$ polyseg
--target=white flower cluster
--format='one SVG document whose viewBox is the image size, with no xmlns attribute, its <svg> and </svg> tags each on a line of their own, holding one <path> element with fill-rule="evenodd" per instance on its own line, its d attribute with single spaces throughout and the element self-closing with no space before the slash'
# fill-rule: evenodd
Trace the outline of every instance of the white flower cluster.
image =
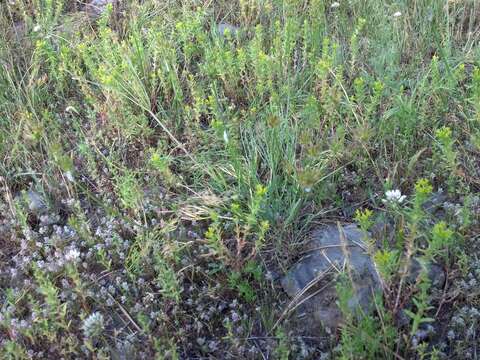
<svg viewBox="0 0 480 360">
<path fill-rule="evenodd" d="M 102 314 L 98 312 L 95 312 L 90 315 L 84 320 L 82 328 L 85 336 L 88 337 L 94 337 L 99 335 L 103 332 L 104 328 L 104 319 Z"/>
<path fill-rule="evenodd" d="M 394 203 L 399 204 L 403 202 L 406 198 L 406 196 L 404 195 L 402 195 L 401 191 L 397 189 L 393 190 L 386 191 L 385 195 L 385 199 L 381 200 L 385 203 Z"/>
<path fill-rule="evenodd" d="M 64 257 L 67 262 L 75 262 L 79 259 L 81 254 L 80 251 L 75 248 L 71 248 L 65 253 Z"/>
</svg>

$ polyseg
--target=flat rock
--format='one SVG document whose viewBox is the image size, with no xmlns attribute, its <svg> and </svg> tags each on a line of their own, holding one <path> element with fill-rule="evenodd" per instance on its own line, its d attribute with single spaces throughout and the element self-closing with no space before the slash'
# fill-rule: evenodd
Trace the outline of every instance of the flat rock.
<svg viewBox="0 0 480 360">
<path fill-rule="evenodd" d="M 298 317 L 303 319 L 302 322 L 307 330 L 314 331 L 321 326 L 336 329 L 342 323 L 342 315 L 336 303 L 337 297 L 333 275 L 348 269 L 353 283 L 353 291 L 354 295 L 349 302 L 349 306 L 353 309 L 359 307 L 366 313 L 373 308 L 373 296 L 375 292 L 382 290 L 382 282 L 373 261 L 365 251 L 366 247 L 363 241 L 364 235 L 356 225 L 352 224 L 342 226 L 332 225 L 321 228 L 314 232 L 310 241 L 307 245 L 307 255 L 291 268 L 281 280 L 282 287 L 291 298 L 297 298 L 301 304 L 296 311 Z"/>
</svg>

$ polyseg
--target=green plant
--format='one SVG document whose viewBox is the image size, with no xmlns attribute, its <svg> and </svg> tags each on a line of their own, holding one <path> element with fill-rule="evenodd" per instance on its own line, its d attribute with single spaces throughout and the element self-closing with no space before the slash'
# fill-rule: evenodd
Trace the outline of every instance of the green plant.
<svg viewBox="0 0 480 360">
<path fill-rule="evenodd" d="M 255 291 L 248 281 L 243 278 L 241 273 L 233 271 L 229 274 L 228 281 L 231 288 L 236 290 L 245 300 L 249 302 L 253 302 L 256 298 Z"/>
<path fill-rule="evenodd" d="M 25 350 L 21 345 L 16 342 L 12 340 L 7 340 L 1 349 L 3 356 L 5 356 L 5 359 L 12 360 L 29 359 Z"/>
<path fill-rule="evenodd" d="M 180 300 L 180 287 L 176 272 L 173 268 L 162 256 L 160 252 L 156 251 L 154 254 L 154 269 L 156 273 L 156 278 L 157 284 L 161 290 L 160 291 L 162 295 L 177 302 Z"/>
<path fill-rule="evenodd" d="M 432 309 L 433 307 L 429 305 L 428 291 L 430 287 L 430 283 L 427 272 L 424 269 L 420 274 L 418 287 L 419 291 L 415 297 L 412 300 L 416 308 L 415 312 L 405 309 L 405 313 L 412 319 L 412 323 L 410 331 L 411 336 L 415 335 L 421 324 L 428 323 L 436 320 L 427 316 L 427 311 Z"/>
<path fill-rule="evenodd" d="M 336 287 L 338 298 L 338 305 L 344 318 L 344 322 L 341 328 L 340 353 L 342 359 L 361 358 L 373 358 L 380 357 L 388 359 L 393 357 L 393 353 L 390 349 L 394 342 L 397 334 L 392 322 L 392 318 L 386 310 L 379 294 L 375 295 L 371 310 L 376 310 L 379 321 L 372 315 L 365 314 L 359 306 L 352 308 L 350 301 L 353 295 L 353 285 L 344 273 L 337 283 Z"/>
<path fill-rule="evenodd" d="M 447 260 L 448 256 L 448 250 L 451 245 L 453 245 L 454 237 L 454 232 L 448 228 L 445 222 L 441 221 L 434 225 L 431 231 L 431 237 L 428 242 L 428 246 L 424 253 L 425 257 L 433 260 L 436 256 L 440 256 L 443 260 Z"/>
<path fill-rule="evenodd" d="M 124 174 L 120 175 L 116 178 L 116 185 L 118 190 L 119 196 L 121 203 L 124 207 L 128 209 L 132 209 L 136 210 L 141 206 L 142 196 L 142 191 L 136 179 L 135 174 L 130 171 L 126 171 Z"/>
<path fill-rule="evenodd" d="M 262 219 L 265 197 L 267 193 L 267 189 L 261 185 L 257 185 L 254 192 L 250 194 L 250 199 L 245 210 L 239 202 L 233 202 L 230 207 L 232 216 L 231 220 L 233 225 L 231 229 L 235 240 L 233 248 L 229 248 L 224 242 L 221 227 L 223 222 L 220 216 L 215 212 L 210 213 L 212 222 L 209 227 L 205 235 L 209 245 L 215 253 L 229 265 L 233 265 L 235 269 L 240 269 L 244 263 L 252 258 L 256 253 L 262 249 L 265 236 L 269 228 L 269 224 L 268 220 Z"/>
<path fill-rule="evenodd" d="M 452 132 L 450 128 L 446 127 L 442 127 L 436 131 L 435 136 L 438 142 L 439 160 L 443 164 L 443 168 L 448 174 L 448 185 L 449 191 L 453 191 L 457 183 L 457 154 L 454 148 L 454 141 L 452 137 Z"/>
<path fill-rule="evenodd" d="M 161 152 L 157 149 L 151 149 L 151 152 L 149 160 L 150 165 L 154 170 L 159 172 L 166 183 L 170 185 L 174 185 L 175 181 L 175 177 L 170 168 L 172 160 L 170 157 L 161 154 Z"/>
<path fill-rule="evenodd" d="M 379 272 L 384 280 L 389 283 L 396 274 L 398 270 L 399 264 L 398 262 L 399 258 L 399 251 L 395 250 L 380 250 L 375 253 L 374 258 L 375 264 L 377 265 Z"/>
<path fill-rule="evenodd" d="M 278 328 L 275 334 L 278 342 L 277 348 L 276 346 L 275 350 L 276 358 L 280 360 L 288 360 L 290 357 L 290 352 L 288 343 L 288 339 L 284 331 L 280 328 Z"/>
<path fill-rule="evenodd" d="M 240 295 L 248 302 L 254 302 L 257 297 L 254 287 L 251 285 L 254 283 L 260 283 L 262 276 L 262 270 L 260 266 L 252 260 L 249 260 L 245 265 L 240 271 L 233 271 L 229 274 L 228 279 L 229 284 L 230 288 L 237 290 Z"/>
<path fill-rule="evenodd" d="M 359 224 L 361 229 L 366 233 L 367 233 L 370 228 L 373 224 L 374 223 L 372 218 L 373 214 L 372 210 L 367 209 L 363 210 L 357 209 L 355 212 L 355 219 Z"/>
</svg>

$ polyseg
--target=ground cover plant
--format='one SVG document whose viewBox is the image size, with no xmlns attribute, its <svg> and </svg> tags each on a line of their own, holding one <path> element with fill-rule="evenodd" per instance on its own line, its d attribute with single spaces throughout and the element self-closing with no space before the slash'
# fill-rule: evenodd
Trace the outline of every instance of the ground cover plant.
<svg viewBox="0 0 480 360">
<path fill-rule="evenodd" d="M 10 0 L 0 3 L 0 359 L 475 359 L 479 356 L 480 282 L 480 3 L 476 0 L 344 0 L 337 2 L 318 0 L 162 0 L 94 1 L 95 5 L 73 0 Z M 353 290 L 347 274 L 340 274 L 337 281 L 338 305 L 345 319 L 339 327 L 306 334 L 299 329 L 278 280 L 301 256 L 309 232 L 322 224 L 357 222 L 383 281 L 383 291 L 375 296 L 370 314 L 359 314 L 348 305 Z M 433 263 L 444 274 L 440 282 L 430 276 Z M 410 279 L 411 264 L 419 265 L 418 278 Z"/>
</svg>

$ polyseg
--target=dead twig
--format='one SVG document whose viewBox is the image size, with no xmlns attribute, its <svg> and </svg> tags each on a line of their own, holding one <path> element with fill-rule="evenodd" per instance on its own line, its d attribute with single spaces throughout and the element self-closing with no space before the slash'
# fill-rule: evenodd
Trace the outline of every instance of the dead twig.
<svg viewBox="0 0 480 360">
<path fill-rule="evenodd" d="M 130 315 L 127 311 L 112 295 L 108 293 L 109 297 L 115 302 L 120 309 L 124 315 L 130 322 L 135 328 L 138 332 L 142 332 L 142 330 L 139 326 Z"/>
</svg>

